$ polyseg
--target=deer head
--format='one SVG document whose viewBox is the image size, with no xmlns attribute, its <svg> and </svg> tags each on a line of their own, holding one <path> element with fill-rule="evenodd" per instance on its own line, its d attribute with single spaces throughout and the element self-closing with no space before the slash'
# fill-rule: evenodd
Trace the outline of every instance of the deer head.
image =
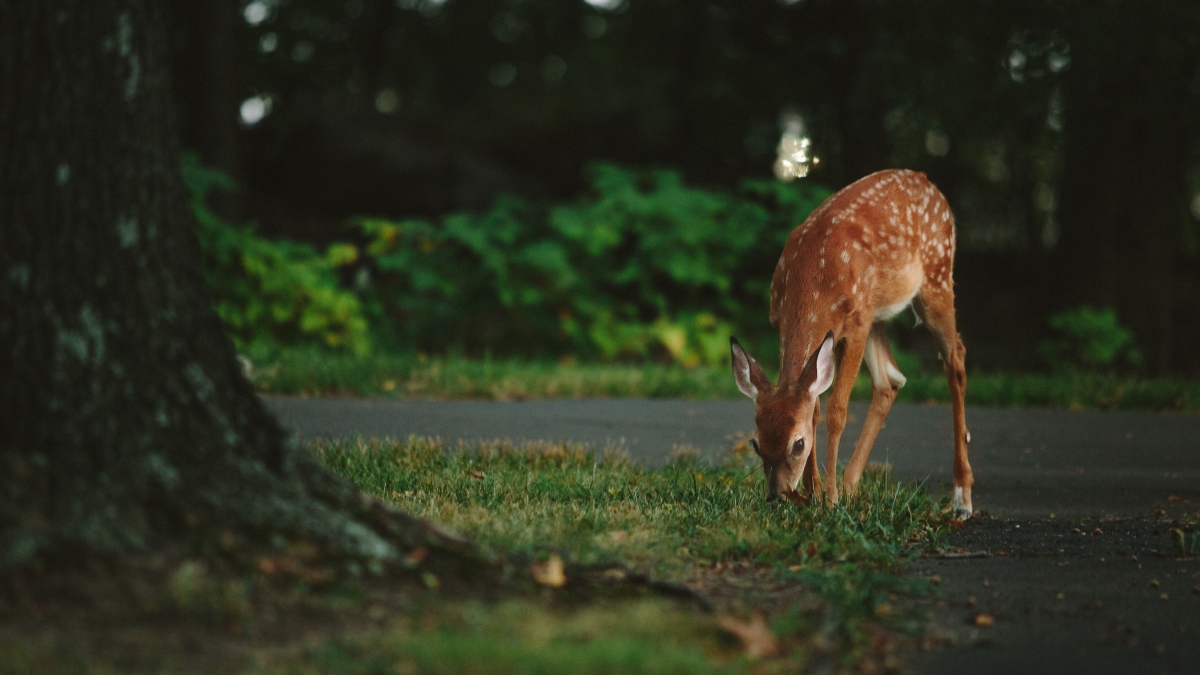
<svg viewBox="0 0 1200 675">
<path fill-rule="evenodd" d="M 762 460 L 767 484 L 767 499 L 794 498 L 803 472 L 815 445 L 814 414 L 818 409 L 818 396 L 831 386 L 834 374 L 833 355 L 834 338 L 831 330 L 818 349 L 809 358 L 797 381 L 774 386 L 754 359 L 748 355 L 735 338 L 731 336 L 732 366 L 735 380 L 740 391 L 754 401 L 755 409 L 756 432 L 749 444 Z"/>
</svg>

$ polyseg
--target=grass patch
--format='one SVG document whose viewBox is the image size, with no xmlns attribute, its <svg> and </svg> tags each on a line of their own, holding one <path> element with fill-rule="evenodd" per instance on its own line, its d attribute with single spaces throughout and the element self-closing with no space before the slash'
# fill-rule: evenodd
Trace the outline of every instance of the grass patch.
<svg viewBox="0 0 1200 675">
<path fill-rule="evenodd" d="M 888 569 L 917 541 L 928 541 L 943 521 L 923 491 L 891 481 L 882 470 L 871 471 L 855 498 L 837 506 L 799 509 L 787 504 L 766 502 L 760 462 L 742 446 L 719 466 L 707 466 L 683 456 L 667 467 L 652 470 L 627 461 L 623 452 L 609 452 L 599 457 L 582 445 L 495 442 L 447 448 L 437 441 L 415 437 L 406 442 L 378 440 L 335 441 L 317 446 L 327 466 L 356 483 L 363 491 L 384 498 L 404 510 L 468 535 L 481 544 L 535 557 L 550 549 L 561 551 L 570 562 L 595 563 L 619 559 L 661 575 L 685 575 L 694 567 L 741 560 L 781 565 L 821 566 L 844 559 Z"/>
<path fill-rule="evenodd" d="M 13 607 L 0 595 L 0 675 L 133 672 L 298 674 L 523 673 L 706 673 L 875 672 L 899 669 L 899 647 L 923 624 L 904 597 L 931 591 L 928 582 L 903 577 L 902 564 L 921 548 L 936 544 L 950 525 L 919 488 L 894 483 L 879 467 L 868 471 L 858 494 L 837 506 L 797 507 L 765 502 L 759 461 L 741 445 L 719 466 L 701 465 L 685 454 L 663 469 L 631 465 L 620 452 L 597 454 L 572 444 L 486 444 L 449 448 L 415 437 L 405 442 L 362 440 L 317 445 L 322 461 L 370 493 L 413 513 L 470 535 L 489 548 L 513 552 L 517 566 L 565 559 L 567 576 L 578 572 L 570 563 L 624 563 L 657 579 L 687 586 L 710 600 L 715 612 L 644 592 L 545 588 L 532 594 L 494 590 L 485 602 L 437 579 L 435 567 L 414 578 L 377 578 L 356 566 L 331 577 L 258 561 L 257 574 L 232 565 L 219 553 L 232 545 L 218 536 L 211 558 L 181 560 L 155 556 L 128 561 L 127 574 L 45 577 L 46 588 L 74 588 L 69 597 L 44 606 L 32 595 L 29 609 L 6 615 Z M 33 587 L 21 581 L 13 586 L 20 595 Z"/>
<path fill-rule="evenodd" d="M 558 363 L 387 355 L 360 357 L 291 350 L 261 361 L 252 369 L 252 379 L 262 392 L 301 395 L 334 395 L 509 400 L 533 398 L 669 398 L 716 399 L 741 397 L 727 368 L 648 364 L 643 365 Z M 1000 407 L 1045 407 L 1075 409 L 1107 409 L 1200 411 L 1200 382 L 1175 379 L 1151 379 L 1071 372 L 1056 374 L 969 373 L 967 404 Z M 949 387 L 942 373 L 909 372 L 907 385 L 899 391 L 899 402 L 949 402 Z M 870 379 L 863 373 L 859 377 L 851 397 L 856 400 L 870 400 Z"/>
<path fill-rule="evenodd" d="M 920 548 L 938 541 L 950 525 L 921 489 L 892 482 L 887 471 L 877 468 L 866 473 L 859 492 L 839 505 L 803 508 L 766 502 L 759 462 L 743 445 L 719 466 L 702 465 L 685 456 L 659 470 L 629 463 L 619 451 L 598 455 L 576 445 L 491 443 L 447 448 L 430 439 L 412 438 L 405 442 L 362 440 L 324 443 L 316 447 L 325 464 L 365 490 L 405 510 L 471 536 L 482 545 L 540 560 L 559 555 L 569 563 L 623 562 L 659 578 L 681 582 L 715 600 L 719 612 L 712 616 L 659 600 L 604 600 L 581 607 L 551 602 L 512 601 L 495 605 L 453 603 L 405 618 L 380 634 L 327 644 L 306 654 L 300 672 L 677 673 L 736 672 L 791 672 L 824 659 L 835 666 L 887 662 L 895 643 L 881 634 L 919 629 L 920 620 L 902 610 L 901 595 L 927 592 L 926 583 L 902 577 L 902 564 Z M 773 640 L 775 658 L 753 663 L 744 655 L 746 646 L 718 628 L 719 621 L 729 621 Z M 754 612 L 762 612 L 768 620 L 756 625 L 752 619 Z"/>
<path fill-rule="evenodd" d="M 439 358 L 399 355 L 379 355 L 364 357 L 308 351 L 287 351 L 259 363 L 252 369 L 252 379 L 261 392 L 306 395 L 342 395 L 468 399 L 512 400 L 534 398 L 730 398 L 740 395 L 727 370 L 709 367 L 685 368 L 673 365 L 563 364 L 548 361 L 530 362 L 515 360 L 475 360 L 453 357 Z"/>
</svg>

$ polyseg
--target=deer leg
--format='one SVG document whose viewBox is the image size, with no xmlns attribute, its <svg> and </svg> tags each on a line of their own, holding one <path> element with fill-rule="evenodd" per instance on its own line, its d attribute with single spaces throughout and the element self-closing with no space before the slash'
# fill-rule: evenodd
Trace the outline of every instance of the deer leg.
<svg viewBox="0 0 1200 675">
<path fill-rule="evenodd" d="M 942 288 L 922 288 L 917 299 L 917 307 L 936 342 L 941 355 L 951 394 L 954 434 L 954 494 L 950 509 L 957 518 L 964 520 L 970 517 L 973 511 L 971 491 L 973 483 L 973 475 L 968 458 L 968 446 L 970 435 L 965 422 L 965 405 L 964 401 L 966 386 L 965 357 L 965 347 L 956 329 L 956 321 L 953 292 Z"/>
<path fill-rule="evenodd" d="M 838 500 L 837 462 L 840 439 L 845 426 L 849 397 L 861 365 L 869 328 L 869 324 L 866 330 L 855 330 L 845 338 L 827 408 L 828 447 L 825 474 L 827 496 L 831 504 L 836 504 Z"/>
<path fill-rule="evenodd" d="M 818 494 L 822 489 L 816 456 L 816 452 L 810 452 L 804 469 L 803 478 L 803 482 L 804 492 L 810 499 Z M 813 427 L 815 429 L 820 417 L 819 399 L 814 407 L 813 420 Z"/>
<path fill-rule="evenodd" d="M 877 322 L 872 326 L 866 345 L 864 359 L 870 373 L 873 385 L 871 406 L 851 459 L 843 474 L 843 488 L 848 495 L 854 493 L 868 460 L 870 452 L 896 397 L 898 390 L 906 381 L 896 365 L 889 346 L 884 323 Z"/>
</svg>

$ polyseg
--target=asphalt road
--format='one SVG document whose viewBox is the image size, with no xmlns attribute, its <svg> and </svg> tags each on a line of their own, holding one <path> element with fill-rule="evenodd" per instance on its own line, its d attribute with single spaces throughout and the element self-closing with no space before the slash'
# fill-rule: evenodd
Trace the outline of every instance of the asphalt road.
<svg viewBox="0 0 1200 675">
<path fill-rule="evenodd" d="M 953 536 L 949 544 L 983 557 L 955 559 L 923 558 L 914 565 L 913 574 L 938 575 L 943 594 L 927 603 L 943 645 L 914 656 L 914 668 L 923 673 L 1119 673 L 1200 672 L 1200 590 L 1200 561 L 1173 556 L 1169 530 L 1178 527 L 1191 533 L 1199 528 L 1186 522 L 1200 520 L 1200 416 L 1130 412 L 969 409 L 966 417 L 972 434 L 971 461 L 975 473 L 974 506 L 986 512 Z M 715 460 L 740 436 L 753 431 L 753 409 L 750 401 L 594 400 L 500 402 L 266 398 L 284 424 L 304 438 L 365 436 L 404 438 L 411 434 L 457 439 L 569 440 L 625 449 L 637 462 L 661 464 L 677 448 L 687 446 Z M 896 405 L 876 443 L 871 461 L 888 462 L 899 479 L 923 481 L 936 495 L 949 487 L 952 450 L 950 410 L 946 405 Z M 866 408 L 853 404 L 842 459 L 847 461 Z M 980 613 L 995 619 L 990 626 L 975 625 Z"/>
</svg>

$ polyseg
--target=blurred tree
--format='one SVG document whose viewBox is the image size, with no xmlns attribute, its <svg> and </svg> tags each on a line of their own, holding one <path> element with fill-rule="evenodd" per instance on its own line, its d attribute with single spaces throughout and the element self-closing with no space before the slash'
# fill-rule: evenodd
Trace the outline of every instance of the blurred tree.
<svg viewBox="0 0 1200 675">
<path fill-rule="evenodd" d="M 179 169 L 179 149 L 170 128 L 164 3 L 147 0 L 2 0 L 0 8 L 0 178 L 0 373 L 0 410 L 0 568 L 44 554 L 78 555 L 78 551 L 194 550 L 205 534 L 224 529 L 261 542 L 268 533 L 316 542 L 328 553 L 386 562 L 417 539 L 456 559 L 472 559 L 462 544 L 443 539 L 419 523 L 360 497 L 352 486 L 324 470 L 315 457 L 290 442 L 243 377 L 232 347 L 212 311 Z"/>
<path fill-rule="evenodd" d="M 1065 144 L 1061 202 L 1062 238 L 1054 258 L 1070 300 L 1112 307 L 1134 333 L 1153 372 L 1165 375 L 1173 365 L 1175 296 L 1178 269 L 1185 257 L 1188 230 L 1195 227 L 1186 210 L 1191 196 L 1186 174 L 1195 161 L 1197 121 L 1200 116 L 1200 6 L 1193 2 L 1160 2 L 1152 12 L 1143 3 L 1109 0 L 1099 5 L 1075 3 L 1061 18 L 1064 35 L 1071 46 L 1072 73 L 1065 86 Z"/>
<path fill-rule="evenodd" d="M 196 149 L 202 162 L 223 172 L 237 182 L 241 179 L 240 133 L 238 122 L 238 110 L 244 89 L 240 79 L 245 39 L 240 0 L 209 0 L 202 2 L 171 0 L 169 13 L 172 82 L 176 99 L 180 104 L 175 109 L 181 141 L 187 147 Z M 239 191 L 230 191 L 214 196 L 214 205 L 223 216 L 240 219 Z"/>
</svg>

